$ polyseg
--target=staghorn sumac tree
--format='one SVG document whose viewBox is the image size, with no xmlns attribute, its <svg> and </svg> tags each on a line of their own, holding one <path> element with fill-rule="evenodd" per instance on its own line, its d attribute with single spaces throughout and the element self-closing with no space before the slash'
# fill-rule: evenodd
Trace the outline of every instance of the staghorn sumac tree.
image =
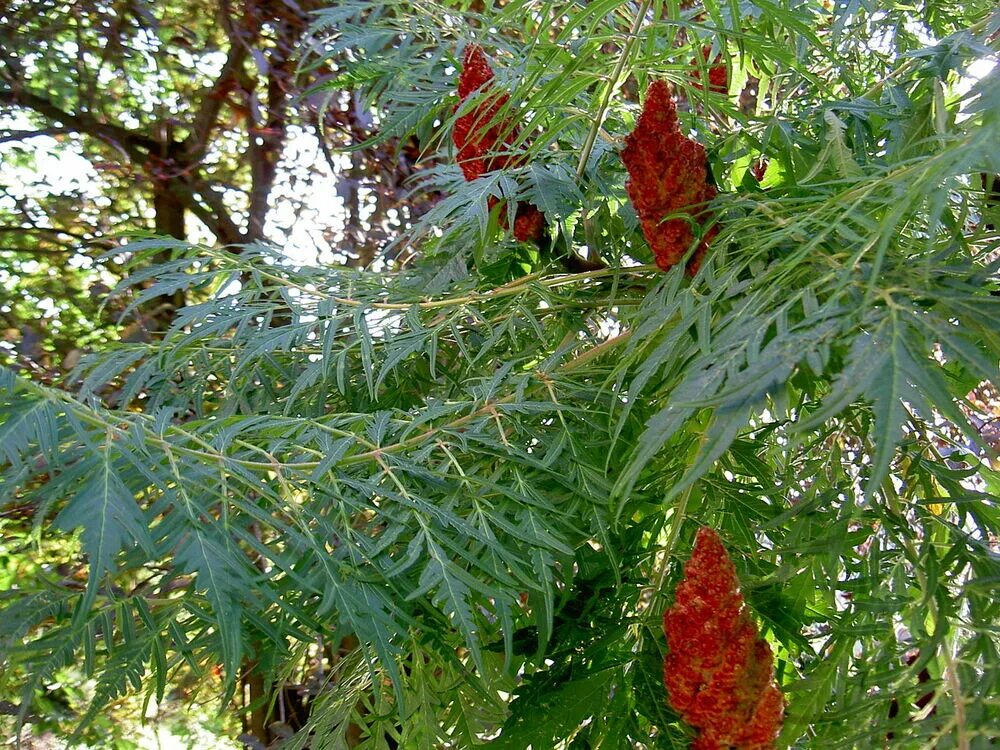
<svg viewBox="0 0 1000 750">
<path fill-rule="evenodd" d="M 69 583 L 40 574 L 6 595 L 3 691 L 20 690 L 22 710 L 56 668 L 80 658 L 95 682 L 94 711 L 132 690 L 159 697 L 173 681 L 194 673 L 230 702 L 248 662 L 266 684 L 268 728 L 253 741 L 288 748 L 685 748 L 698 739 L 665 690 L 662 667 L 684 648 L 661 629 L 700 526 L 715 528 L 740 583 L 740 624 L 773 659 L 773 684 L 786 699 L 779 748 L 988 747 L 997 724 L 998 516 L 992 393 L 1000 347 L 996 236 L 978 175 L 997 172 L 1000 79 L 993 65 L 998 21 L 985 2 L 898 4 L 599 2 L 416 3 L 400 2 L 341 2 L 317 13 L 300 59 L 304 68 L 345 60 L 332 86 L 350 86 L 380 127 L 375 139 L 414 137 L 430 164 L 411 187 L 446 195 L 386 252 L 394 261 L 383 273 L 294 265 L 277 246 L 233 250 L 178 243 L 146 293 L 196 288 L 206 301 L 183 309 L 161 342 L 115 346 L 88 359 L 61 390 L 3 371 L 0 441 L 6 502 L 34 506 L 45 539 L 75 540 L 89 564 L 86 579 Z M 656 175 L 698 176 L 687 201 L 630 202 L 628 142 L 654 142 L 658 133 L 674 146 L 644 149 L 647 189 L 666 189 Z M 667 226 L 687 244 L 659 269 L 647 241 Z M 544 215 L 545 242 L 514 237 L 519 205 Z M 147 239 L 118 249 L 140 267 L 165 243 Z M 458 91 L 465 61 L 490 63 L 475 90 Z M 484 169 L 464 172 L 455 152 L 473 142 Z M 670 127 L 642 127 L 648 90 L 654 114 Z M 566 273 L 569 257 L 593 264 L 581 273 Z"/>
</svg>

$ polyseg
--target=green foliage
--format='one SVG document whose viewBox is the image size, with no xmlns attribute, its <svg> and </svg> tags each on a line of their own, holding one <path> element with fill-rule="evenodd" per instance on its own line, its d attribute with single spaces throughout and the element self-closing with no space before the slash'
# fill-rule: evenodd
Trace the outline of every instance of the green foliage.
<svg viewBox="0 0 1000 750">
<path fill-rule="evenodd" d="M 681 10 L 673 3 L 627 3 L 510 3 L 489 11 L 403 1 L 385 4 L 343 3 L 318 15 L 314 56 L 350 53 L 347 73 L 393 136 L 416 133 L 428 152 L 448 151 L 457 45 L 473 40 L 487 48 L 524 119 L 528 166 L 464 184 L 454 166 L 428 171 L 422 186 L 452 192 L 408 236 L 422 258 L 379 273 L 293 266 L 274 248 L 253 244 L 239 253 L 147 239 L 119 250 L 137 268 L 168 247 L 175 260 L 130 278 L 137 300 L 191 288 L 206 300 L 183 308 L 160 342 L 118 345 L 84 361 L 60 390 L 0 370 L 0 499 L 32 508 L 46 534 L 76 526 L 89 564 L 87 585 L 61 586 L 41 573 L 8 594 L 14 614 L 1 632 L 10 673 L 45 678 L 82 655 L 101 702 L 134 690 L 154 694 L 183 675 L 222 666 L 221 698 L 227 702 L 249 664 L 270 684 L 319 661 L 307 727 L 287 742 L 288 747 L 685 748 L 690 736 L 665 702 L 660 621 L 698 525 L 716 527 L 734 556 L 748 601 L 773 647 L 788 705 L 783 747 L 892 747 L 986 747 L 996 724 L 1000 666 L 996 633 L 1000 481 L 970 393 L 998 375 L 997 233 L 980 220 L 979 171 L 997 171 L 996 69 L 963 95 L 954 88 L 966 64 L 985 55 L 998 22 L 977 5 L 924 4 L 916 27 L 909 6 L 747 3 Z M 711 206 L 721 231 L 697 276 L 655 271 L 626 201 L 615 146 L 636 120 L 636 94 L 653 77 L 668 77 L 689 99 L 684 121 L 708 147 L 720 194 Z M 546 256 L 502 238 L 489 196 L 535 201 L 545 212 L 555 241 Z M 691 87 L 690 61 L 706 43 L 726 50 L 732 81 L 758 80 L 753 106 Z M 565 274 L 553 255 L 584 248 L 609 262 L 604 270 Z M 746 179 L 748 161 L 763 154 L 772 164 L 762 185 Z M 608 49 L 625 58 L 621 79 L 608 79 Z"/>
</svg>

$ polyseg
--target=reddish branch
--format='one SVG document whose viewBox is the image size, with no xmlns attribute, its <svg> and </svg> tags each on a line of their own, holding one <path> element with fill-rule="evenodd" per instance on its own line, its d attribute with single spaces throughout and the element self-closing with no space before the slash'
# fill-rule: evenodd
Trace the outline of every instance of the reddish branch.
<svg viewBox="0 0 1000 750">
<path fill-rule="evenodd" d="M 204 157 L 213 131 L 218 124 L 222 108 L 229 94 L 236 88 L 239 75 L 249 54 L 247 44 L 231 44 L 228 56 L 213 84 L 202 93 L 201 102 L 192 120 L 189 136 L 184 141 L 185 160 L 190 163 L 197 163 Z"/>
</svg>

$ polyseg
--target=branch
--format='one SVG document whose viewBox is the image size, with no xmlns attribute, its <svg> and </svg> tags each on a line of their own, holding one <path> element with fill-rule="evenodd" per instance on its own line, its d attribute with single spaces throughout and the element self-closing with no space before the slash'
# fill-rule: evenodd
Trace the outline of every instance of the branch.
<svg viewBox="0 0 1000 750">
<path fill-rule="evenodd" d="M 145 161 L 146 155 L 143 151 L 150 152 L 158 147 L 153 139 L 115 124 L 103 122 L 90 113 L 73 113 L 63 110 L 46 97 L 15 87 L 6 89 L 0 89 L 0 105 L 4 104 L 28 108 L 41 115 L 51 122 L 61 124 L 62 128 L 68 131 L 83 133 L 101 139 L 127 154 L 133 161 L 140 162 Z"/>
<path fill-rule="evenodd" d="M 213 85 L 203 93 L 199 110 L 195 115 L 191 125 L 191 132 L 183 142 L 186 161 L 198 163 L 205 154 L 211 133 L 216 124 L 231 83 L 236 81 L 238 72 L 246 59 L 248 52 L 248 45 L 240 43 L 231 45 L 228 57 Z"/>
<path fill-rule="evenodd" d="M 85 253 L 88 247 L 94 246 L 108 248 L 114 247 L 117 243 L 109 237 L 95 237 L 84 233 L 46 227 L 39 227 L 8 225 L 0 225 L 0 235 L 13 234 L 35 234 L 44 236 L 48 239 L 38 239 L 39 242 L 52 243 L 53 247 L 24 247 L 0 246 L 0 252 L 40 256 L 50 256 Z M 62 238 L 70 238 L 76 241 L 65 245 L 61 243 L 69 241 Z"/>
<path fill-rule="evenodd" d="M 221 244 L 226 245 L 238 244 L 246 240 L 239 226 L 232 219 L 221 195 L 205 182 L 197 181 L 180 185 L 174 183 L 171 187 L 172 191 L 182 196 L 186 201 L 187 206 L 206 226 L 217 238 Z"/>
<path fill-rule="evenodd" d="M 81 233 L 46 227 L 27 226 L 5 225 L 0 225 L 0 233 L 31 233 L 46 234 L 55 236 L 62 235 L 88 241 L 90 238 Z"/>
<path fill-rule="evenodd" d="M 601 101 L 581 151 L 576 172 L 578 179 L 583 177 L 586 170 L 586 166 L 595 144 L 609 106 L 612 94 L 617 88 L 623 72 L 631 56 L 632 49 L 651 4 L 651 0 L 643 0 L 635 18 L 627 39 L 624 44 L 621 54 L 608 82 Z"/>
<path fill-rule="evenodd" d="M 257 60 L 262 72 L 266 76 L 267 116 L 260 128 L 254 120 L 254 107 L 248 105 L 248 157 L 251 173 L 251 183 L 247 235 L 252 240 L 262 239 L 264 225 L 269 206 L 269 200 L 277 174 L 277 168 L 287 135 L 287 110 L 295 72 L 294 56 L 307 25 L 307 19 L 300 9 L 289 7 L 276 19 L 274 44 L 267 58 Z M 253 96 L 253 92 L 248 90 L 248 96 Z"/>
<path fill-rule="evenodd" d="M 64 256 L 68 253 L 74 252 L 73 248 L 65 248 L 61 249 L 55 248 L 28 248 L 6 247 L 0 246 L 0 254 L 11 253 L 21 255 L 34 256 L 38 258 L 49 258 L 55 256 Z"/>
<path fill-rule="evenodd" d="M 52 127 L 36 130 L 8 130 L 6 135 L 0 136 L 0 144 L 15 141 L 22 141 L 36 137 L 57 135 L 70 133 L 76 131 L 63 127 Z"/>
<path fill-rule="evenodd" d="M 252 240 L 263 239 L 263 227 L 269 207 L 269 199 L 277 174 L 277 167 L 287 134 L 286 121 L 286 110 L 288 98 L 287 85 L 292 72 L 291 59 L 281 59 L 277 50 L 271 61 L 267 87 L 268 107 L 267 118 L 262 128 L 254 128 L 252 121 L 252 114 L 248 115 L 248 153 L 251 175 L 251 185 L 248 218 L 248 235 Z"/>
</svg>

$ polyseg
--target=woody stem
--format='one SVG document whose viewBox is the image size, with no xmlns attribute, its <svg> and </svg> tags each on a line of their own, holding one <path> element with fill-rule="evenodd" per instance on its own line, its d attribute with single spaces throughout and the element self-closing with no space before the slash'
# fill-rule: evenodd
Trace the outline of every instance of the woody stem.
<svg viewBox="0 0 1000 750">
<path fill-rule="evenodd" d="M 687 507 L 694 485 L 687 488 L 682 495 L 675 509 L 671 522 L 670 533 L 665 546 L 661 551 L 661 558 L 659 568 L 654 575 L 653 591 L 654 595 L 662 591 L 663 584 L 666 577 L 670 562 L 680 529 L 685 519 Z"/>
<path fill-rule="evenodd" d="M 945 676 L 949 685 L 949 689 L 954 705 L 954 720 L 957 736 L 957 746 L 959 750 L 970 750 L 971 746 L 966 720 L 965 707 L 965 701 L 961 691 L 961 687 L 954 658 L 951 652 L 951 646 L 946 646 L 943 650 L 946 663 L 946 671 Z"/>
<path fill-rule="evenodd" d="M 594 146 L 613 93 L 617 87 L 623 71 L 631 55 L 632 49 L 643 21 L 650 8 L 652 0 L 644 0 L 640 6 L 616 66 L 611 75 L 600 105 L 588 133 L 581 152 L 576 172 L 578 178 L 582 177 Z"/>
</svg>

